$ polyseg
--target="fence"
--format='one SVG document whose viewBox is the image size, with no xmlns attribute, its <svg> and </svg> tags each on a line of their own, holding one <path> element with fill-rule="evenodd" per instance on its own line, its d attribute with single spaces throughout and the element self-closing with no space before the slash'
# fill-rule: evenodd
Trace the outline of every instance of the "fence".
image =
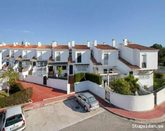
<svg viewBox="0 0 165 131">
<path fill-rule="evenodd" d="M 111 103 L 116 106 L 120 108 L 122 108 L 126 110 L 133 111 L 145 111 L 152 110 L 157 102 L 157 106 L 165 101 L 165 88 L 156 93 L 157 99 L 155 99 L 155 95 L 153 93 L 145 95 L 138 96 L 128 95 L 124 95 L 113 92 L 110 89 L 109 92 L 109 97 L 110 103 Z M 98 85 L 92 82 L 88 81 L 84 81 L 75 84 L 75 92 L 78 92 L 88 90 L 95 94 L 99 96 L 103 99 L 105 99 L 105 89 L 100 85 Z"/>
</svg>

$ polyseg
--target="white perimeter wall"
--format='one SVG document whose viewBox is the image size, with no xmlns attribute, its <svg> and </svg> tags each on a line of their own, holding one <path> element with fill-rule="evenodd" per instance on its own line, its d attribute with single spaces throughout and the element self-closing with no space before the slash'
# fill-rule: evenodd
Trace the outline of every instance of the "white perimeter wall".
<svg viewBox="0 0 165 131">
<path fill-rule="evenodd" d="M 103 99 L 105 99 L 105 92 L 104 88 L 101 87 L 101 86 L 89 81 L 82 81 L 84 82 L 75 83 L 75 92 L 79 92 L 83 91 L 88 90 L 95 94 Z"/>
<path fill-rule="evenodd" d="M 163 89 L 158 92 L 157 93 L 157 105 L 161 104 L 161 103 L 165 102 L 165 88 Z"/>
<path fill-rule="evenodd" d="M 137 96 L 123 95 L 113 92 L 110 92 L 110 102 L 114 105 L 121 108 L 132 111 L 143 111 L 152 110 L 154 107 L 154 95 L 152 94 L 140 96 Z"/>
<path fill-rule="evenodd" d="M 122 108 L 126 110 L 133 111 L 145 111 L 152 110 L 154 107 L 154 95 L 152 94 L 145 95 L 141 96 L 137 96 L 125 95 L 120 94 L 110 91 L 110 102 L 114 105 L 120 108 Z M 95 94 L 99 96 L 103 99 L 105 99 L 105 89 L 98 85 L 92 82 L 88 81 L 82 81 L 84 82 L 75 83 L 75 92 L 79 92 L 83 91 L 88 90 Z M 158 105 L 163 102 L 165 101 L 165 95 L 164 97 L 165 91 L 165 89 L 164 89 L 160 91 L 159 91 L 157 95 L 157 103 Z"/>
<path fill-rule="evenodd" d="M 68 84 L 67 80 L 55 79 L 48 78 L 47 81 L 47 86 L 58 89 L 62 90 L 67 91 L 67 82 Z M 35 76 L 29 76 L 31 75 L 28 76 L 24 79 L 25 81 L 34 83 L 43 85 L 43 77 Z"/>
</svg>

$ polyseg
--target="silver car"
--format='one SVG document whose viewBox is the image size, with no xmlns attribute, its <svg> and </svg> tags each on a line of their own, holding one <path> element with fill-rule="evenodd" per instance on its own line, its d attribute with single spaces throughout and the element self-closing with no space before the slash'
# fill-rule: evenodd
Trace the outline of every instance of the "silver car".
<svg viewBox="0 0 165 131">
<path fill-rule="evenodd" d="M 23 114 L 23 112 L 21 106 L 13 106 L 15 107 L 11 107 L 6 110 L 2 115 L 1 113 L 1 119 L 0 126 L 2 131 L 21 131 L 26 128 L 25 118 Z"/>
<path fill-rule="evenodd" d="M 91 93 L 87 92 L 82 92 L 84 93 L 79 93 L 75 94 L 77 101 L 84 107 L 85 111 L 89 111 L 93 110 L 97 108 L 99 108 L 99 103 Z"/>
</svg>

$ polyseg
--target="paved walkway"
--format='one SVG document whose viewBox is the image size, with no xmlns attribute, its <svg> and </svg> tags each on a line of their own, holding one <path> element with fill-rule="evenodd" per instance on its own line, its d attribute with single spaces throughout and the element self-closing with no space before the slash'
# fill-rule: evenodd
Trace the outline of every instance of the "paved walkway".
<svg viewBox="0 0 165 131">
<path fill-rule="evenodd" d="M 54 97 L 58 97 L 64 95 L 66 95 L 66 92 L 61 90 L 56 89 L 45 86 L 40 85 L 32 83 L 22 81 L 18 81 L 24 86 L 22 87 L 27 88 L 32 87 L 33 92 L 32 97 L 32 101 L 35 102 L 43 101 L 45 99 Z"/>
<path fill-rule="evenodd" d="M 152 120 L 156 119 L 155 120 L 165 116 L 165 102 L 160 105 L 156 107 L 152 110 L 151 111 L 139 112 L 129 111 L 113 106 L 113 105 L 106 102 L 102 99 L 98 97 L 97 98 L 102 106 L 109 111 L 120 116 L 130 119 L 141 120 Z"/>
</svg>

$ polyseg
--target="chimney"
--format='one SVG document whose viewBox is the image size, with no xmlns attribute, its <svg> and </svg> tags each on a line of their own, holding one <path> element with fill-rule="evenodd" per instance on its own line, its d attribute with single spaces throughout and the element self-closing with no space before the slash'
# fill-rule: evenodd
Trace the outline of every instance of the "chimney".
<svg viewBox="0 0 165 131">
<path fill-rule="evenodd" d="M 75 41 L 72 41 L 72 47 L 76 46 L 75 45 Z"/>
<path fill-rule="evenodd" d="M 116 47 L 116 40 L 114 39 L 112 39 L 112 47 Z"/>
<path fill-rule="evenodd" d="M 52 42 L 52 47 L 56 47 L 57 46 L 57 42 Z"/>
<path fill-rule="evenodd" d="M 68 47 L 71 48 L 72 47 L 71 42 L 68 42 Z"/>
<path fill-rule="evenodd" d="M 128 45 L 128 41 L 129 40 L 125 39 L 124 38 L 123 43 L 126 47 Z"/>
<path fill-rule="evenodd" d="M 25 46 L 28 46 L 28 42 L 25 42 Z"/>
<path fill-rule="evenodd" d="M 3 44 L 1 45 L 6 46 L 6 43 L 4 42 L 1 43 Z"/>
<path fill-rule="evenodd" d="M 16 43 L 14 41 L 13 46 L 16 46 Z"/>
<path fill-rule="evenodd" d="M 38 47 L 41 47 L 42 44 L 40 43 L 42 42 L 38 42 Z"/>
<path fill-rule="evenodd" d="M 90 49 L 90 42 L 88 40 L 87 45 Z"/>
<path fill-rule="evenodd" d="M 94 40 L 94 46 L 97 46 L 97 40 Z"/>
</svg>

